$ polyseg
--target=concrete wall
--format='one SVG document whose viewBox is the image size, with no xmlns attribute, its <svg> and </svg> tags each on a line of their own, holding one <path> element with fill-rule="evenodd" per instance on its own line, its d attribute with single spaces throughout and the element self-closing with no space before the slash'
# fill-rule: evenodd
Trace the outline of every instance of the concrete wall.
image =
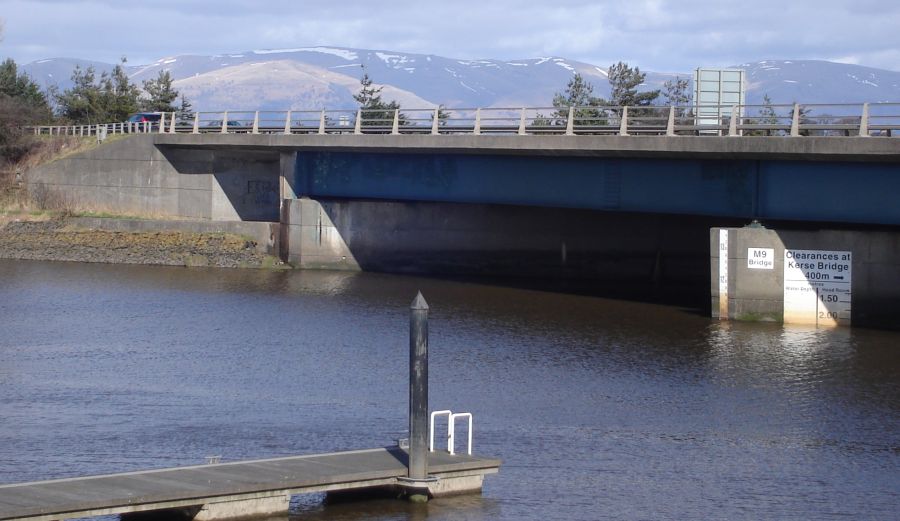
<svg viewBox="0 0 900 521">
<path fill-rule="evenodd" d="M 278 221 L 280 159 L 278 152 L 169 149 L 162 151 L 155 146 L 152 135 L 137 135 L 105 144 L 93 150 L 61 159 L 26 172 L 26 182 L 31 191 L 41 185 L 62 195 L 77 207 L 111 212 L 152 216 L 216 220 Z"/>
<path fill-rule="evenodd" d="M 785 317 L 784 292 L 785 249 L 844 251 L 852 253 L 852 304 L 848 325 L 900 328 L 896 318 L 900 312 L 900 231 L 820 230 L 816 231 L 780 230 L 747 227 L 743 228 L 728 228 L 727 318 L 741 320 L 803 321 L 802 317 Z M 712 228 L 709 235 L 711 277 L 710 284 L 712 316 L 720 318 L 720 309 L 726 309 L 720 301 L 719 258 L 720 228 Z M 772 269 L 752 269 L 748 267 L 748 248 L 771 248 L 774 252 Z"/>
</svg>

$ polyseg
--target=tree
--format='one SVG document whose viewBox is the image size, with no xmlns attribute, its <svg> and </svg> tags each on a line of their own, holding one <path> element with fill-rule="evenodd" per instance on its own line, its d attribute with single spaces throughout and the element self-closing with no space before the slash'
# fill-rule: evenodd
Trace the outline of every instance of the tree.
<svg viewBox="0 0 900 521">
<path fill-rule="evenodd" d="M 112 72 L 103 83 L 104 89 L 104 96 L 106 100 L 108 121 L 123 121 L 140 108 L 140 92 L 137 86 L 131 83 L 124 69 L 126 58 L 122 57 L 120 63 L 115 66 Z"/>
<path fill-rule="evenodd" d="M 449 120 L 452 114 L 452 112 L 446 110 L 445 106 L 442 104 L 440 104 L 437 109 L 437 117 L 439 126 L 445 126 Z M 432 123 L 434 120 L 434 114 L 432 114 L 431 117 Z"/>
<path fill-rule="evenodd" d="M 660 96 L 660 90 L 638 92 L 637 87 L 643 84 L 646 74 L 640 72 L 638 67 L 632 68 L 624 62 L 619 62 L 609 67 L 607 72 L 611 90 L 609 104 L 615 106 L 649 106 Z"/>
<path fill-rule="evenodd" d="M 54 92 L 60 117 L 77 124 L 91 124 L 124 121 L 131 114 L 139 109 L 139 90 L 129 79 L 123 67 L 127 60 L 123 57 L 120 63 L 116 65 L 111 73 L 102 73 L 98 82 L 93 66 L 83 70 L 76 65 L 72 75 L 73 86 L 62 93 Z"/>
<path fill-rule="evenodd" d="M 816 120 L 811 117 L 812 110 L 804 105 L 797 105 L 796 102 L 791 106 L 798 106 L 798 121 L 799 125 L 807 125 L 816 123 Z M 801 136 L 810 136 L 811 134 L 808 129 L 798 131 Z M 823 135 L 821 131 L 816 131 L 814 135 Z M 791 116 L 793 119 L 793 109 L 791 109 Z"/>
<path fill-rule="evenodd" d="M 601 120 L 602 114 L 599 109 L 591 108 L 600 104 L 600 99 L 593 95 L 593 86 L 584 80 L 580 73 L 576 73 L 568 83 L 564 92 L 556 93 L 552 102 L 553 106 L 557 109 L 552 115 L 557 125 L 566 125 L 570 107 L 574 107 L 573 120 L 574 125 L 596 125 L 606 123 Z"/>
<path fill-rule="evenodd" d="M 71 77 L 72 87 L 59 94 L 54 88 L 53 94 L 56 100 L 60 117 L 71 122 L 82 124 L 88 124 L 99 123 L 102 115 L 101 110 L 101 96 L 100 87 L 95 84 L 95 70 L 92 65 L 83 70 L 76 64 Z"/>
<path fill-rule="evenodd" d="M 143 87 L 147 97 L 141 99 L 141 105 L 144 111 L 161 112 L 173 112 L 179 109 L 173 104 L 179 96 L 179 92 L 173 88 L 173 80 L 168 70 L 160 70 L 156 79 L 143 81 Z"/>
<path fill-rule="evenodd" d="M 192 105 L 183 93 L 180 96 L 180 102 L 177 110 L 182 120 L 188 120 L 193 119 L 194 113 L 192 109 Z"/>
<path fill-rule="evenodd" d="M 366 126 L 390 126 L 393 122 L 395 111 L 399 110 L 400 106 L 396 101 L 384 102 L 381 97 L 382 86 L 377 87 L 373 86 L 373 81 L 363 67 L 364 74 L 360 81 L 361 87 L 359 92 L 353 96 L 362 110 L 361 119 L 361 125 Z M 401 115 L 399 116 L 400 124 L 406 124 L 407 120 Z"/>
<path fill-rule="evenodd" d="M 759 125 L 770 125 L 774 126 L 779 124 L 779 117 L 768 94 L 764 94 L 762 107 L 759 109 L 757 118 L 751 121 L 751 123 Z M 772 131 L 769 129 L 762 129 L 746 132 L 745 135 L 757 136 L 762 135 L 770 135 Z"/>
<path fill-rule="evenodd" d="M 665 104 L 675 108 L 674 115 L 677 118 L 683 118 L 691 113 L 690 105 L 692 100 L 692 95 L 689 88 L 690 84 L 689 80 L 677 76 L 672 80 L 668 80 L 664 82 L 662 95 L 665 100 Z M 659 114 L 659 117 L 666 117 L 668 114 Z"/>
<path fill-rule="evenodd" d="M 51 111 L 46 96 L 35 82 L 24 73 L 19 73 L 16 63 L 11 59 L 7 59 L 0 66 L 0 158 L 6 162 L 16 162 L 30 149 L 32 141 L 25 131 L 24 126 L 31 124 L 47 122 L 51 116 Z"/>
<path fill-rule="evenodd" d="M 662 95 L 665 99 L 667 105 L 678 106 L 686 106 L 690 104 L 692 100 L 692 95 L 689 89 L 690 85 L 689 80 L 677 76 L 672 80 L 668 80 L 664 82 Z"/>
<path fill-rule="evenodd" d="M 6 59 L 0 66 L 0 96 L 17 99 L 22 103 L 40 113 L 44 116 L 49 116 L 50 110 L 46 94 L 40 89 L 39 85 L 32 80 L 27 74 L 18 72 L 17 64 L 11 59 Z"/>
</svg>

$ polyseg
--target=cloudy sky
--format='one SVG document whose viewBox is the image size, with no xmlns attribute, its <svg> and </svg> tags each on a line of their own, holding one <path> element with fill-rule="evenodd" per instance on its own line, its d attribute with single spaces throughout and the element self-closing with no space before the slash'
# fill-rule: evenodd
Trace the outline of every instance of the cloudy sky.
<svg viewBox="0 0 900 521">
<path fill-rule="evenodd" d="M 900 70 L 900 2 L 891 0 L 379 0 L 0 0 L 0 18 L 5 24 L 0 54 L 23 63 L 50 57 L 71 57 L 111 62 L 126 55 L 132 65 L 180 54 L 217 54 L 249 50 L 326 45 L 432 54 L 464 59 L 488 58 L 507 59 L 559 56 L 605 66 L 619 59 L 652 71 L 688 71 L 698 66 L 725 66 L 766 59 L 823 59 Z"/>
</svg>

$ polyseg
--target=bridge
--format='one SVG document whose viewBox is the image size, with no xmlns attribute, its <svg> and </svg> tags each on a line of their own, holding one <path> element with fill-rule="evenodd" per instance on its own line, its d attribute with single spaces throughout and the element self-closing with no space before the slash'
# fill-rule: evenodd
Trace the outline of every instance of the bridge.
<svg viewBox="0 0 900 521">
<path fill-rule="evenodd" d="M 692 117 L 689 107 L 591 107 L 504 109 L 436 109 L 385 111 L 230 111 L 195 113 L 190 119 L 164 113 L 157 123 L 34 129 L 41 133 L 86 135 L 107 132 L 135 134 L 129 138 L 30 172 L 28 183 L 57 187 L 78 201 L 115 212 L 152 214 L 189 219 L 270 223 L 268 244 L 299 267 L 590 279 L 606 287 L 621 284 L 651 289 L 669 284 L 710 295 L 710 228 L 740 228 L 755 221 L 780 232 L 811 234 L 822 228 L 867 238 L 851 247 L 868 251 L 873 274 L 871 309 L 866 309 L 865 298 L 855 297 L 856 317 L 877 316 L 900 290 L 894 278 L 894 237 L 900 218 L 895 196 L 900 190 L 900 144 L 892 137 L 900 124 L 900 103 L 825 106 L 797 105 L 774 107 L 771 118 L 754 117 L 752 107 L 732 107 L 730 118 L 712 123 Z M 715 315 L 718 287 L 711 287 Z M 827 249 L 814 240 L 808 249 Z M 829 249 L 850 249 L 835 242 Z"/>
</svg>

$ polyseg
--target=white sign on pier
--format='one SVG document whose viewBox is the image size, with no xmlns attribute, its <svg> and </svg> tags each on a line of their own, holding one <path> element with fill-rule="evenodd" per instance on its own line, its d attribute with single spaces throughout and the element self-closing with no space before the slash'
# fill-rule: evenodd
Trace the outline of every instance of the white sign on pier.
<svg viewBox="0 0 900 521">
<path fill-rule="evenodd" d="M 806 250 L 798 250 L 786 249 L 784 255 L 784 322 L 829 325 L 850 325 L 851 317 L 852 285 L 852 253 L 848 251 Z"/>
</svg>

